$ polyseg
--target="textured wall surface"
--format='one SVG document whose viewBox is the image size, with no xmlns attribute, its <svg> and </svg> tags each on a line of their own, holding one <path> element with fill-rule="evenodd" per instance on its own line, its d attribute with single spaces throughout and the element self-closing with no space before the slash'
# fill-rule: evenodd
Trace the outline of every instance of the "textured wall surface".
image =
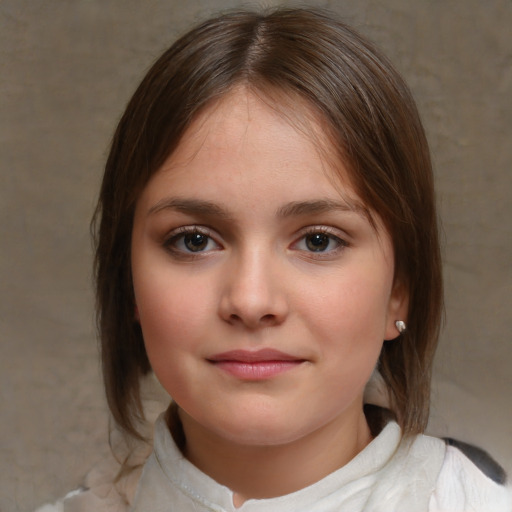
<svg viewBox="0 0 512 512">
<path fill-rule="evenodd" d="M 152 60 L 188 25 L 218 9 L 240 5 L 236 1 L 206 0 L 109 0 L 1 0 L 0 5 L 0 286 L 0 511 L 28 511 L 78 485 L 87 469 L 107 452 L 107 418 L 101 386 L 93 324 L 89 238 L 88 229 L 109 138 L 126 101 Z M 425 122 L 433 153 L 445 241 L 444 246 L 447 295 L 447 319 L 437 360 L 431 432 L 480 443 L 512 471 L 512 332 L 511 327 L 512 273 L 512 2 L 508 0 L 333 0 L 313 3 L 335 10 L 384 49 L 411 85 Z"/>
</svg>

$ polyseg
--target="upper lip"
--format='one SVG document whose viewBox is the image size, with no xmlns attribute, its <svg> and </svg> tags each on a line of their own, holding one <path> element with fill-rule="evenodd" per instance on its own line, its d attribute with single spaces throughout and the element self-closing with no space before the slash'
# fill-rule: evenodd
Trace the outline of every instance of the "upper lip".
<svg viewBox="0 0 512 512">
<path fill-rule="evenodd" d="M 273 349 L 267 348 L 255 351 L 247 350 L 233 350 L 220 353 L 209 357 L 208 360 L 212 362 L 233 361 L 248 363 L 270 361 L 303 361 L 304 359 Z"/>
</svg>

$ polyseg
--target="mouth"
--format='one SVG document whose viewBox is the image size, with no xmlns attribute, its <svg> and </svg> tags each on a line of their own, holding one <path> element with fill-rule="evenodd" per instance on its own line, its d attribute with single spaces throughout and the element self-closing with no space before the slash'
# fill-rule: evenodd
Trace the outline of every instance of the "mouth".
<svg viewBox="0 0 512 512">
<path fill-rule="evenodd" d="M 207 359 L 209 363 L 223 371 L 241 380 L 254 381 L 265 380 L 279 375 L 294 369 L 302 365 L 306 360 L 283 352 L 272 349 L 263 349 L 258 351 L 236 350 L 230 351 L 217 354 Z"/>
</svg>

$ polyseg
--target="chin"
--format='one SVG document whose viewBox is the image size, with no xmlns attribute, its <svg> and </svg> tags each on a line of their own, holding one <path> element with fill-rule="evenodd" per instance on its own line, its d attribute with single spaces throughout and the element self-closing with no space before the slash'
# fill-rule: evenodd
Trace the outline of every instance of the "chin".
<svg viewBox="0 0 512 512">
<path fill-rule="evenodd" d="M 227 421 L 218 422 L 215 429 L 219 436 L 230 442 L 242 445 L 251 446 L 275 446 L 287 444 L 297 440 L 307 434 L 308 428 L 301 429 L 292 423 L 289 416 L 272 417 L 255 414 L 250 416 L 245 415 L 241 418 L 232 417 Z"/>
</svg>

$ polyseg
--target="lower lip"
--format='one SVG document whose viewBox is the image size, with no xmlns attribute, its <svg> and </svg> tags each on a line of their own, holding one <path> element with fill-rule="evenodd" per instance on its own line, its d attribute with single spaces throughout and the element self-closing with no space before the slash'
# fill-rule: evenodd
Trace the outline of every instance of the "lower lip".
<svg viewBox="0 0 512 512">
<path fill-rule="evenodd" d="M 217 361 L 213 362 L 214 365 L 224 371 L 242 380 L 255 381 L 268 379 L 289 371 L 299 366 L 304 362 L 299 360 L 287 361 L 279 361 L 261 361 L 251 362 L 229 361 Z"/>
</svg>

